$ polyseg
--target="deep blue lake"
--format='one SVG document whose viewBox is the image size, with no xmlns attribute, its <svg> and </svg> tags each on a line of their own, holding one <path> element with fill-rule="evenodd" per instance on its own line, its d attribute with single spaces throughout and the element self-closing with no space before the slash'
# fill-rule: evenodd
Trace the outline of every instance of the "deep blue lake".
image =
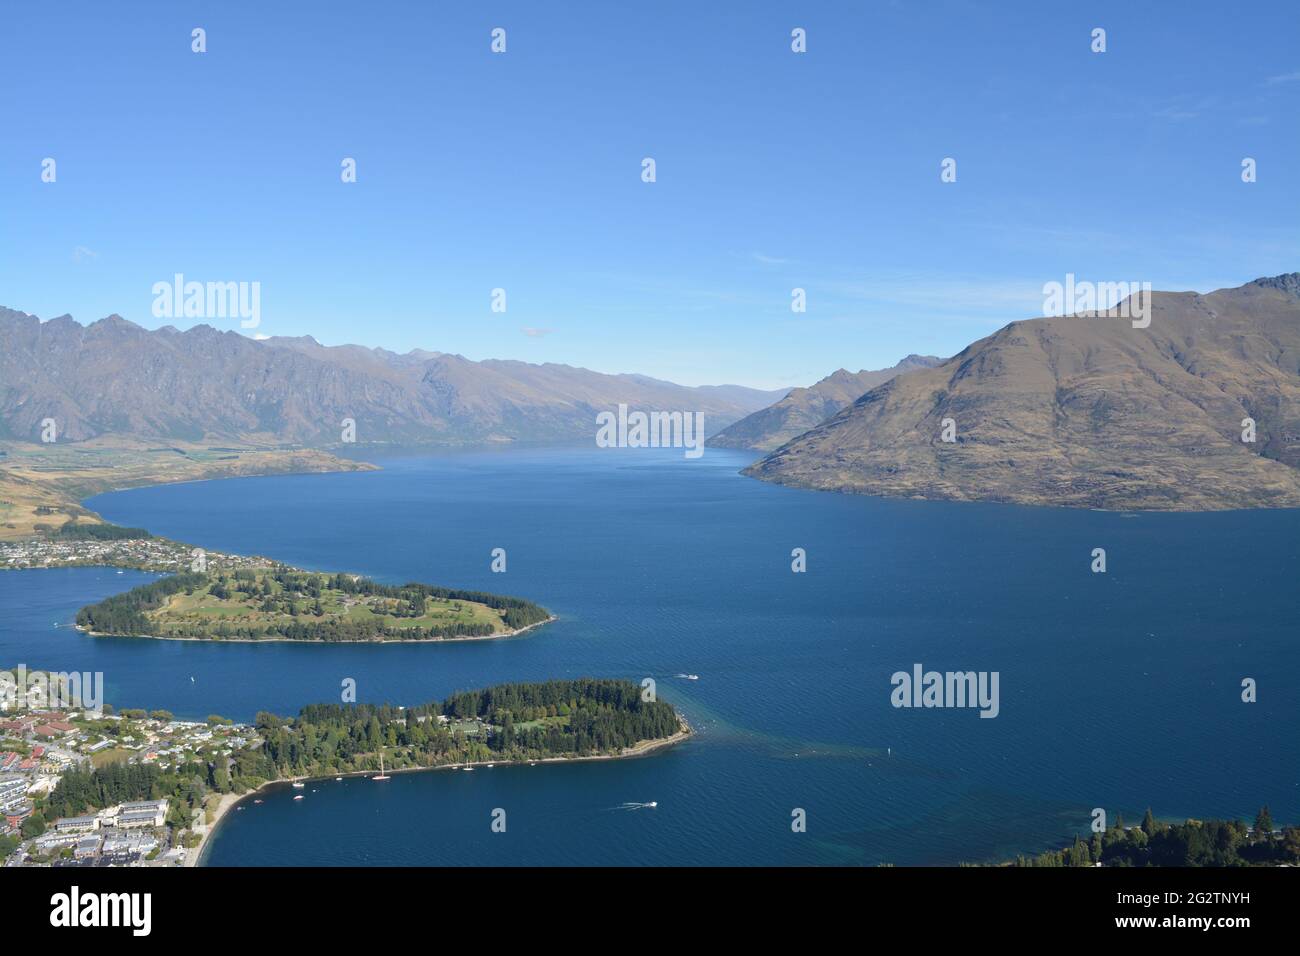
<svg viewBox="0 0 1300 956">
<path fill-rule="evenodd" d="M 297 804 L 281 789 L 226 817 L 206 856 L 209 864 L 930 864 L 988 860 L 1050 847 L 1086 829 L 1093 806 L 1136 820 L 1149 804 L 1159 817 L 1251 816 L 1266 802 L 1279 824 L 1300 822 L 1300 587 L 1300 511 L 1136 515 L 995 505 L 874 499 L 786 489 L 738 476 L 749 456 L 715 449 L 690 462 L 678 450 L 512 449 L 377 459 L 382 472 L 237 479 L 116 492 L 87 502 L 107 519 L 210 548 L 267 555 L 305 568 L 356 571 L 390 582 L 415 580 L 522 595 L 549 607 L 561 620 L 523 637 L 503 641 L 401 646 L 227 645 L 89 638 L 66 626 L 80 606 L 149 578 L 100 568 L 0 573 L 0 663 L 105 672 L 111 704 L 249 719 L 262 708 L 289 715 L 308 702 L 337 700 L 343 678 L 356 678 L 361 700 L 411 703 L 502 681 L 585 675 L 652 678 L 700 732 L 685 744 L 646 759 L 398 775 L 388 783 L 322 781 Z M 928 669 L 1000 672 L 1000 716 L 981 720 L 973 709 L 894 709 L 889 676 L 918 662 Z M 1090 573 L 1091 550 L 1106 548 L 1108 573 Z M 509 571 L 490 573 L 490 552 L 505 547 Z M 1258 681 L 1258 703 L 1241 702 L 1242 678 Z M 791 573 L 791 549 L 807 550 L 807 573 Z M 792 808 L 807 810 L 807 833 L 790 831 Z M 490 812 L 507 810 L 507 833 L 491 833 Z M 623 803 L 654 801 L 657 809 L 621 810 Z"/>
</svg>

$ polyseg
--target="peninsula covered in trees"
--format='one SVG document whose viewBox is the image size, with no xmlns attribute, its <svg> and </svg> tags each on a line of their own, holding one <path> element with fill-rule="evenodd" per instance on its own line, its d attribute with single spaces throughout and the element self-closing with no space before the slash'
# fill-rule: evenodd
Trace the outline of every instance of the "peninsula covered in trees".
<svg viewBox="0 0 1300 956">
<path fill-rule="evenodd" d="M 183 573 L 155 581 L 79 610 L 76 626 L 97 635 L 150 637 L 194 640 L 348 642 L 431 641 L 510 636 L 552 619 L 544 608 L 520 598 L 412 583 L 393 587 L 351 574 L 312 573 L 282 566 L 206 573 Z"/>
<path fill-rule="evenodd" d="M 235 770 L 235 779 L 321 776 L 379 769 L 381 750 L 385 769 L 398 770 L 475 763 L 628 756 L 683 738 L 690 731 L 670 703 L 643 699 L 643 690 L 631 681 L 612 679 L 579 679 L 504 685 L 452 695 L 445 700 L 416 706 L 318 704 L 307 706 L 292 720 L 260 712 L 254 722 L 263 745 L 251 766 Z"/>
<path fill-rule="evenodd" d="M 259 711 L 254 722 L 256 735 L 241 748 L 218 747 L 168 772 L 154 765 L 114 763 L 90 771 L 67 772 L 41 807 L 47 816 L 70 816 L 123 801 L 172 797 L 178 824 L 186 821 L 194 793 L 242 793 L 280 779 L 379 771 L 381 750 L 386 771 L 475 763 L 629 756 L 684 738 L 690 731 L 671 703 L 644 700 L 641 687 L 625 679 L 579 679 L 502 685 L 454 694 L 445 699 L 411 707 L 363 704 L 308 704 L 293 719 Z"/>
<path fill-rule="evenodd" d="M 76 732 L 65 746 L 86 750 L 91 758 L 63 772 L 50 794 L 34 797 L 18 837 L 0 837 L 0 862 L 9 857 L 35 865 L 74 858 L 72 844 L 58 840 L 70 819 L 102 815 L 113 807 L 139 801 L 167 801 L 164 820 L 149 830 L 155 838 L 151 861 L 166 846 L 185 850 L 190 866 L 197 861 L 204 841 L 240 796 L 280 780 L 325 776 L 482 764 L 639 756 L 685 738 L 691 730 L 669 703 L 647 699 L 640 686 L 626 680 L 584 678 L 498 686 L 453 694 L 446 699 L 411 707 L 362 704 L 306 706 L 293 718 L 260 712 L 253 725 L 237 725 L 218 715 L 210 715 L 205 723 L 176 721 L 168 711 L 121 710 L 68 716 Z M 157 740 L 152 749 L 131 750 L 128 743 L 143 738 Z M 50 827 L 56 842 L 42 844 Z M 89 742 L 108 740 L 107 749 Z"/>
</svg>

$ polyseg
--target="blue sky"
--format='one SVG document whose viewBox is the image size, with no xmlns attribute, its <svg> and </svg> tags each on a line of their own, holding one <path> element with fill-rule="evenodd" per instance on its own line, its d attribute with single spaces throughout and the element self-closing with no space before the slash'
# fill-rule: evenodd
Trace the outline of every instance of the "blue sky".
<svg viewBox="0 0 1300 956">
<path fill-rule="evenodd" d="M 6 4 L 0 12 L 0 304 L 49 317 L 68 312 L 84 323 L 115 312 L 149 327 L 192 322 L 154 318 L 152 286 L 180 271 L 190 280 L 261 282 L 261 333 L 534 361 L 643 373 L 691 384 L 730 382 L 769 387 L 808 383 L 838 368 L 885 367 L 910 351 L 947 355 L 1011 320 L 1041 314 L 1043 283 L 1077 277 L 1203 291 L 1300 268 L 1300 17 L 1293 2 L 1251 4 L 1248 13 L 1217 3 L 692 3 L 194 2 Z M 790 52 L 792 28 L 807 29 L 808 53 Z M 342 158 L 357 159 L 358 183 L 340 182 Z M 791 313 L 791 288 L 807 289 L 808 312 Z M 193 27 L 207 29 L 208 53 L 190 52 Z M 1258 182 L 1241 183 L 1242 157 L 1257 159 Z M 507 30 L 507 53 L 489 52 L 492 28 Z M 939 181 L 943 158 L 957 159 L 957 183 Z M 1090 52 L 1092 28 L 1107 29 L 1107 52 Z M 57 182 L 40 182 L 43 158 L 57 159 Z M 490 312 L 490 292 L 506 289 L 507 313 Z M 656 159 L 657 183 L 641 182 L 641 160 Z"/>
</svg>

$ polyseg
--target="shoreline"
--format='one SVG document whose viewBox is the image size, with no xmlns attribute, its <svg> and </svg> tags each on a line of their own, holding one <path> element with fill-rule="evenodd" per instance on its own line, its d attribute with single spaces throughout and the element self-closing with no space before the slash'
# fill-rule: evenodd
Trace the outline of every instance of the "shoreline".
<svg viewBox="0 0 1300 956">
<path fill-rule="evenodd" d="M 222 820 L 232 807 L 239 803 L 245 795 L 231 794 L 222 794 L 213 814 L 213 819 L 211 823 L 206 822 L 206 808 L 199 812 L 203 814 L 205 822 L 201 832 L 196 828 L 192 828 L 195 832 L 199 832 L 200 839 L 198 844 L 194 847 L 186 850 L 184 859 L 181 865 L 187 868 L 197 866 L 200 858 L 211 837 Z"/>
<path fill-rule="evenodd" d="M 492 634 L 456 637 L 379 640 L 374 639 L 350 641 L 298 640 L 283 637 L 241 638 L 171 637 L 155 635 L 118 635 L 92 631 L 73 622 L 73 627 L 86 635 L 97 638 L 108 637 L 215 643 L 279 643 L 361 645 L 457 643 L 482 640 L 503 640 L 517 637 L 537 628 L 558 621 L 558 615 L 548 612 L 548 618 L 524 627 Z M 357 459 L 339 459 L 331 455 L 338 462 L 355 466 L 322 470 L 258 470 L 250 474 L 208 474 L 170 481 L 153 476 L 112 490 L 120 491 L 134 488 L 222 480 L 243 477 L 268 477 L 287 474 L 356 473 L 382 471 L 382 467 Z M 21 566 L 6 563 L 0 570 L 47 570 L 66 567 L 98 567 L 120 571 L 131 570 L 165 576 L 184 573 L 184 569 L 160 569 L 93 561 L 84 564 L 36 565 Z M 269 566 L 307 573 L 329 573 L 296 568 L 268 556 L 229 555 L 214 550 L 213 555 L 236 560 L 267 562 Z M 183 550 L 193 546 L 157 536 L 145 529 L 153 541 L 175 544 Z M 0 545 L 20 544 L 26 539 L 20 538 L 11 541 L 0 537 Z M 300 453 L 306 449 L 276 449 L 281 452 Z M 48 537 L 37 535 L 32 540 L 51 541 Z M 78 506 L 84 509 L 86 499 L 78 499 Z M 363 576 L 352 572 L 340 572 L 358 577 Z M 89 514 L 100 517 L 97 513 L 86 509 Z"/>
<path fill-rule="evenodd" d="M 499 765 L 507 767 L 639 758 L 682 742 L 693 735 L 694 731 L 683 715 L 678 713 L 680 730 L 668 737 L 642 741 L 615 754 L 600 754 L 509 760 L 476 761 L 465 763 L 451 763 L 428 767 L 389 768 L 386 772 L 391 775 L 456 770 L 469 766 L 474 768 Z M 374 775 L 374 770 L 344 772 L 319 776 L 300 776 L 279 778 L 241 794 L 224 794 L 214 812 L 214 819 L 200 836 L 200 843 L 192 850 L 187 851 L 183 866 L 188 868 L 202 865 L 202 853 L 223 820 L 235 806 L 273 787 L 290 786 L 295 782 L 332 781 L 336 778 L 365 778 Z"/>
<path fill-rule="evenodd" d="M 390 645 L 435 644 L 504 639 L 516 637 L 534 629 L 560 620 L 558 615 L 551 615 L 546 619 L 516 630 L 486 635 L 443 638 L 338 641 L 310 640 L 298 640 L 280 637 L 256 638 L 217 638 L 175 637 L 148 635 L 119 635 L 91 631 L 74 623 L 73 628 L 91 637 L 129 640 L 134 639 L 202 643 L 235 644 L 265 644 L 276 643 L 347 646 L 362 645 Z"/>
<path fill-rule="evenodd" d="M 0 484 L 14 491 L 24 507 L 42 505 L 49 511 L 21 511 L 10 525 L 0 529 L 0 542 L 17 542 L 43 536 L 37 528 L 48 514 L 54 521 L 59 515 L 96 524 L 110 524 L 84 502 L 103 494 L 148 487 L 235 478 L 306 474 L 361 473 L 382 470 L 381 466 L 297 443 L 265 445 L 240 441 L 231 446 L 218 448 L 209 442 L 162 442 L 104 436 L 70 444 L 69 449 L 51 456 L 48 447 L 29 442 L 0 439 Z"/>
<path fill-rule="evenodd" d="M 427 772 L 494 765 L 513 766 L 641 758 L 687 740 L 694 732 L 684 715 L 678 713 L 679 729 L 669 737 L 641 741 L 616 753 L 547 757 L 535 759 L 489 760 L 424 767 L 411 767 L 389 770 L 389 774 Z M 113 635 L 91 631 L 74 623 L 75 629 L 93 638 L 130 637 L 146 640 L 162 640 L 210 643 L 280 643 L 362 645 L 455 643 L 513 638 L 559 620 L 559 615 L 551 614 L 545 619 L 522 628 L 491 635 L 408 640 L 375 640 L 334 642 L 315 640 L 294 640 L 286 638 L 243 638 L 229 639 L 158 637 L 146 635 Z M 275 786 L 341 777 L 369 777 L 374 771 L 351 771 L 322 777 L 293 777 L 274 780 L 241 794 L 222 794 L 212 812 L 212 821 L 207 823 L 207 805 L 199 811 L 204 824 L 189 828 L 200 836 L 198 844 L 186 850 L 180 866 L 184 868 L 199 867 L 214 836 L 230 812 L 246 800 Z M 256 471 L 250 474 L 210 474 L 169 481 L 155 476 L 109 490 L 122 491 L 144 487 L 223 480 L 241 477 L 261 477 L 279 474 L 309 474 L 322 472 L 308 470 Z M 59 565 L 55 567 L 101 567 L 120 571 L 133 570 L 164 575 L 178 572 L 95 562 L 86 564 Z M 336 473 L 382 471 L 381 467 L 357 459 L 355 468 L 328 469 Z M 51 565 L 18 567 L 6 565 L 4 570 L 51 570 Z M 84 500 L 78 497 L 78 505 L 84 509 Z M 90 497 L 106 492 L 102 490 L 93 493 Z M 278 565 L 276 559 L 267 559 Z"/>
</svg>

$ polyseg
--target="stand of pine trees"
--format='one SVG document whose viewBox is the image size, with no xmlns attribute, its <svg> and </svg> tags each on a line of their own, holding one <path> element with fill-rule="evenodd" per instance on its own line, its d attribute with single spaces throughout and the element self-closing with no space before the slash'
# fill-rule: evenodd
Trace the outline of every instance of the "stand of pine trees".
<svg viewBox="0 0 1300 956">
<path fill-rule="evenodd" d="M 1300 827 L 1291 826 L 1276 832 L 1266 805 L 1258 812 L 1253 829 L 1236 820 L 1189 820 L 1179 825 L 1156 822 L 1149 808 L 1140 827 L 1124 828 L 1122 817 L 1103 833 L 1095 833 L 1088 842 L 1077 836 L 1072 846 L 1028 858 L 1021 855 L 1015 862 L 1016 866 L 1043 867 L 1078 867 L 1095 865 L 1129 867 L 1218 867 L 1300 865 Z"/>
<path fill-rule="evenodd" d="M 167 823 L 179 827 L 188 826 L 194 810 L 202 806 L 208 795 L 214 793 L 242 793 L 276 777 L 276 770 L 259 748 L 238 750 L 233 758 L 218 754 L 165 771 L 152 764 L 115 762 L 92 771 L 72 770 L 65 773 L 49 796 L 37 803 L 36 812 L 29 820 L 39 821 L 24 830 L 24 836 L 30 838 L 43 832 L 47 823 L 62 817 L 77 816 L 126 802 L 169 798 L 170 804 Z"/>
<path fill-rule="evenodd" d="M 255 722 L 264 740 L 264 752 L 281 776 L 320 775 L 377 768 L 379 748 L 383 747 L 387 768 L 426 767 L 478 760 L 520 760 L 615 754 L 640 742 L 665 738 L 677 733 L 681 725 L 675 709 L 666 702 L 642 700 L 639 685 L 623 680 L 582 679 L 523 684 L 505 684 L 482 690 L 454 694 L 446 700 L 403 709 L 387 705 L 309 705 L 292 721 L 267 713 L 259 713 Z M 473 737 L 436 719 L 441 715 L 452 720 L 483 722 L 485 734 Z"/>
</svg>

